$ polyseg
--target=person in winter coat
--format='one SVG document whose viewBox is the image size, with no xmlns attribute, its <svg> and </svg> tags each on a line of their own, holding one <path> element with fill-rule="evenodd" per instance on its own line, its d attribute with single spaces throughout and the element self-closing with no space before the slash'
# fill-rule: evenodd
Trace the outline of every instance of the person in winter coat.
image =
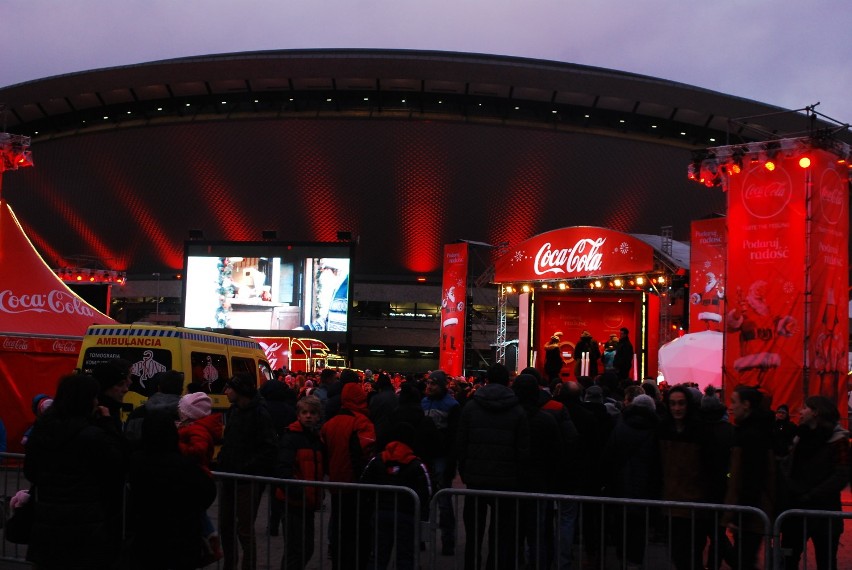
<svg viewBox="0 0 852 570">
<path fill-rule="evenodd" d="M 142 422 L 140 447 L 131 457 L 128 478 L 130 523 L 132 540 L 130 546 L 132 568 L 140 570 L 190 570 L 198 567 L 203 553 L 199 539 L 202 535 L 202 516 L 215 499 L 216 487 L 211 477 L 192 459 L 181 454 L 179 450 L 177 429 L 173 418 L 167 413 L 155 411 L 146 414 Z"/>
<path fill-rule="evenodd" d="M 539 382 L 532 374 L 520 374 L 514 381 L 512 388 L 527 417 L 530 431 L 530 461 L 524 464 L 522 477 L 523 491 L 530 493 L 556 493 L 558 484 L 557 477 L 563 473 L 561 466 L 567 456 L 567 449 L 563 431 L 557 422 L 555 415 L 541 409 L 539 396 L 542 392 L 539 387 Z M 522 562 L 525 542 L 529 553 L 528 566 L 534 568 L 549 568 L 552 556 L 549 550 L 549 541 L 544 538 L 552 533 L 552 502 L 529 500 L 521 503 L 519 512 L 523 523 L 519 526 L 518 543 L 518 559 Z"/>
<path fill-rule="evenodd" d="M 607 474 L 605 492 L 608 496 L 638 499 L 657 499 L 659 495 L 660 471 L 660 460 L 657 436 L 658 421 L 655 402 L 649 395 L 637 395 L 623 411 L 611 434 L 603 454 L 605 467 L 603 472 Z M 615 540 L 620 551 L 623 543 L 626 547 L 624 554 L 628 568 L 643 565 L 646 542 L 646 509 L 642 507 L 626 508 L 626 535 Z M 625 526 L 620 519 L 613 524 L 616 533 L 621 532 Z M 619 518 L 625 511 L 618 509 L 614 515 Z"/>
<path fill-rule="evenodd" d="M 346 382 L 342 389 L 340 411 L 324 423 L 321 429 L 321 438 L 327 449 L 328 473 L 330 481 L 351 483 L 358 482 L 361 474 L 374 453 L 376 439 L 375 428 L 367 414 L 366 393 L 358 382 Z M 365 509 L 356 491 L 334 489 L 331 493 L 331 510 L 329 528 L 332 566 L 335 570 L 346 567 L 360 569 L 365 567 L 370 545 L 370 533 L 366 530 L 369 526 L 360 524 L 366 521 L 369 514 Z M 352 370 L 343 370 L 341 378 L 348 372 Z"/>
<path fill-rule="evenodd" d="M 35 488 L 35 520 L 26 558 L 41 569 L 96 570 L 112 568 L 117 561 L 121 535 L 122 498 L 125 468 L 121 437 L 106 408 L 97 405 L 96 401 L 100 388 L 98 381 L 88 375 L 69 375 L 60 379 L 53 405 L 36 422 L 27 444 L 23 473 Z"/>
<path fill-rule="evenodd" d="M 598 343 L 589 331 L 583 330 L 573 352 L 573 358 L 575 363 L 574 370 L 575 377 L 579 379 L 580 377 L 595 378 L 598 374 L 598 362 L 601 356 Z M 588 371 L 583 375 L 583 357 L 588 357 Z"/>
<path fill-rule="evenodd" d="M 477 390 L 462 410 L 458 432 L 457 454 L 459 471 L 463 482 L 471 489 L 506 491 L 519 491 L 522 487 L 523 466 L 530 460 L 530 432 L 528 420 L 513 391 L 508 387 L 509 373 L 505 366 L 495 363 L 486 370 L 486 385 Z M 514 501 L 482 497 L 469 497 L 464 504 L 463 516 L 467 541 L 465 552 L 465 568 L 480 568 L 482 544 L 486 528 L 486 519 L 490 509 L 488 568 L 515 568 L 516 556 Z"/>
<path fill-rule="evenodd" d="M 775 513 L 776 487 L 776 463 L 772 445 L 772 429 L 773 417 L 764 406 L 764 395 L 755 387 L 739 385 L 732 392 L 730 411 L 736 425 L 730 461 L 730 472 L 725 500 L 725 504 L 755 507 L 764 511 L 772 519 Z M 733 533 L 733 547 L 727 560 L 733 568 L 754 568 L 764 531 L 762 522 L 756 517 L 730 512 L 724 515 L 722 521 Z"/>
<path fill-rule="evenodd" d="M 178 404 L 183 388 L 183 374 L 174 370 L 166 372 L 159 372 L 152 379 L 151 383 L 157 389 L 144 404 L 136 408 L 129 416 L 124 428 L 125 439 L 134 444 L 138 443 L 141 438 L 141 425 L 147 413 L 160 411 L 171 415 L 174 421 L 178 421 Z"/>
<path fill-rule="evenodd" d="M 448 379 L 444 370 L 433 370 L 427 379 L 425 395 L 421 401 L 421 406 L 424 413 L 434 424 L 439 434 L 438 445 L 439 453 L 430 465 L 435 491 L 446 488 L 451 488 L 456 474 L 457 464 L 454 443 L 456 439 L 461 407 L 448 389 Z M 450 495 L 440 495 L 438 499 L 439 521 L 442 544 L 441 555 L 452 556 L 455 552 L 455 543 L 456 521 Z"/>
<path fill-rule="evenodd" d="M 628 380 L 632 369 L 634 353 L 634 349 L 632 344 L 629 339 L 629 329 L 622 327 L 619 331 L 619 339 L 616 347 L 616 351 L 613 362 L 613 365 L 620 381 Z"/>
<path fill-rule="evenodd" d="M 849 481 L 850 467 L 849 433 L 839 425 L 839 413 L 834 402 L 824 396 L 811 396 L 806 399 L 800 415 L 800 424 L 793 444 L 792 457 L 787 484 L 789 494 L 787 508 L 838 512 L 842 510 L 840 494 Z M 791 517 L 782 529 L 782 548 L 791 550 L 785 561 L 787 570 L 796 570 L 807 539 L 812 541 L 818 570 L 826 570 L 837 568 L 837 553 L 840 536 L 843 531 L 842 521 L 819 518 L 808 518 L 805 530 L 803 517 Z"/>
<path fill-rule="evenodd" d="M 221 443 L 223 438 L 223 423 L 221 413 L 211 414 L 212 408 L 212 402 L 209 396 L 203 392 L 188 393 L 180 399 L 178 405 L 179 422 L 178 427 L 178 441 L 179 449 L 182 455 L 191 459 L 212 479 L 212 475 L 209 468 L 214 456 L 215 446 Z M 221 559 L 224 555 L 221 548 L 221 540 L 209 516 L 204 512 L 202 518 L 202 534 L 209 546 L 209 561 Z"/>
<path fill-rule="evenodd" d="M 713 432 L 708 424 L 699 421 L 698 408 L 684 385 L 676 385 L 664 396 L 668 413 L 661 423 L 658 435 L 662 469 L 662 499 L 668 501 L 717 503 L 722 498 L 713 496 L 714 475 L 717 469 L 715 462 L 720 460 L 713 437 Z M 669 509 L 671 534 L 672 560 L 677 570 L 685 570 L 704 567 L 703 554 L 708 538 L 712 541 L 711 558 L 717 557 L 722 551 L 718 545 L 723 535 L 715 523 L 713 513 L 709 511 L 695 511 L 687 509 Z M 727 458 L 721 458 L 723 465 L 727 466 Z M 718 568 L 718 564 L 712 564 L 712 568 Z"/>
<path fill-rule="evenodd" d="M 268 380 L 261 385 L 259 392 L 268 411 L 273 421 L 276 433 L 280 438 L 289 425 L 297 421 L 296 404 L 297 399 L 296 394 L 288 385 L 285 377 L 284 381 L 276 379 Z M 267 531 L 270 536 L 278 536 L 283 514 L 283 504 L 275 498 L 275 489 L 271 488 L 271 492 Z"/>
<path fill-rule="evenodd" d="M 226 416 L 223 443 L 217 458 L 217 469 L 222 472 L 264 476 L 271 476 L 274 470 L 278 451 L 278 442 L 272 419 L 257 392 L 255 379 L 248 375 L 236 375 L 227 382 L 224 393 L 232 405 Z M 219 510 L 219 524 L 224 554 L 223 569 L 235 570 L 239 554 L 234 539 L 238 538 L 243 551 L 242 570 L 254 570 L 256 563 L 256 552 L 255 521 L 259 508 L 264 486 L 255 483 L 223 478 L 220 491 Z"/>
<path fill-rule="evenodd" d="M 561 338 L 563 334 L 561 331 L 556 331 L 551 337 L 544 347 L 544 352 L 545 356 L 544 363 L 544 370 L 548 380 L 561 380 L 560 374 L 564 364 L 561 352 Z"/>
<path fill-rule="evenodd" d="M 361 477 L 361 482 L 367 484 L 400 486 L 410 488 L 417 494 L 420 504 L 420 521 L 428 520 L 429 504 L 432 494 L 432 487 L 428 469 L 421 459 L 414 454 L 412 449 L 415 439 L 415 429 L 409 424 L 402 422 L 394 426 L 391 440 L 384 449 L 369 462 Z M 419 547 L 414 541 L 416 524 L 414 504 L 408 495 L 387 492 L 376 494 L 376 536 L 375 569 L 384 569 L 388 567 L 394 546 L 396 550 L 395 568 L 399 570 L 414 570 L 415 549 Z"/>
<path fill-rule="evenodd" d="M 306 481 L 322 481 L 325 476 L 325 449 L 318 434 L 323 413 L 321 400 L 315 396 L 305 396 L 296 403 L 297 420 L 289 425 L 282 435 L 280 441 L 276 477 Z M 315 514 L 322 504 L 323 490 L 317 487 L 284 485 L 277 488 L 275 492 L 276 499 L 283 503 L 284 543 L 284 552 L 281 564 L 281 570 L 299 570 L 304 568 L 313 556 L 315 545 L 314 528 Z"/>
</svg>

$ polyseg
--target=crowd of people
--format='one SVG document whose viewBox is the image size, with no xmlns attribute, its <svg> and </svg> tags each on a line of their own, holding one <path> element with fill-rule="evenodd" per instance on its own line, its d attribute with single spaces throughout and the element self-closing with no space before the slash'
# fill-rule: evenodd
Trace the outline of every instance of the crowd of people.
<svg viewBox="0 0 852 570">
<path fill-rule="evenodd" d="M 719 392 L 681 384 L 661 391 L 655 382 L 635 383 L 608 369 L 583 385 L 528 368 L 513 377 L 504 365 L 492 364 L 481 378 L 454 378 L 439 370 L 416 376 L 328 369 L 310 376 L 283 371 L 258 387 L 256 379 L 237 374 L 224 387 L 231 407 L 224 415 L 213 412 L 209 396 L 201 392 L 183 394 L 183 377 L 170 371 L 156 375 L 157 392 L 122 423 L 121 402 L 130 384 L 129 363 L 117 359 L 98 366 L 92 374 L 62 377 L 51 405 L 42 410 L 27 438 L 24 468 L 36 506 L 36 519 L 27 555 L 39 568 L 116 568 L 183 569 L 218 560 L 226 570 L 257 567 L 256 522 L 265 485 L 243 476 L 274 477 L 289 481 L 271 488 L 268 535 L 283 537 L 282 569 L 303 569 L 316 551 L 327 547 L 333 568 L 388 568 L 415 568 L 415 505 L 408 495 L 393 493 L 369 495 L 347 486 L 329 489 L 329 544 L 317 544 L 313 523 L 326 495 L 315 481 L 408 487 L 420 498 L 422 521 L 427 519 L 430 498 L 459 479 L 466 488 L 486 492 L 464 497 L 465 568 L 574 568 L 572 545 L 582 532 L 584 561 L 598 568 L 605 549 L 613 545 L 625 568 L 640 568 L 653 533 L 670 528 L 669 547 L 675 568 L 754 568 L 763 536 L 760 521 L 731 510 L 720 520 L 710 512 L 673 509 L 652 516 L 642 508 L 604 509 L 575 501 L 519 501 L 488 494 L 493 491 L 650 499 L 758 507 L 771 517 L 788 508 L 841 511 L 840 495 L 850 476 L 849 433 L 840 426 L 836 403 L 818 395 L 807 398 L 795 426 L 785 405 L 772 412 L 768 398 L 754 387 L 737 386 L 727 407 Z M 817 568 L 835 568 L 841 525 L 814 518 L 805 528 L 792 518 L 781 532 L 787 567 L 796 569 L 807 539 L 814 541 Z M 459 522 L 448 494 L 437 506 L 442 556 L 455 556 Z M 206 513 L 218 495 L 218 526 Z M 210 471 L 220 472 L 218 488 Z"/>
</svg>

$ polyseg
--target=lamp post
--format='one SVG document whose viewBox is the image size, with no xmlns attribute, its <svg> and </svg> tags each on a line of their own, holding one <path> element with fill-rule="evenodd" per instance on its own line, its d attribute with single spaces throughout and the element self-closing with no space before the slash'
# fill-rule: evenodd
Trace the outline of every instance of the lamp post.
<svg viewBox="0 0 852 570">
<path fill-rule="evenodd" d="M 160 272 L 156 272 L 151 274 L 156 278 L 156 302 L 155 300 L 156 305 L 155 314 L 159 316 L 160 292 Z"/>
</svg>

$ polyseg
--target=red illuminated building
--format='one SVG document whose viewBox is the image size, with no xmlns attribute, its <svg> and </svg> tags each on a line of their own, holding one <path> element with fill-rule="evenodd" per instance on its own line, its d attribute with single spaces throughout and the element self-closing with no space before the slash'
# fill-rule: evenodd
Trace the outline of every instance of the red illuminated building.
<svg viewBox="0 0 852 570">
<path fill-rule="evenodd" d="M 31 137 L 34 167 L 7 174 L 2 191 L 32 241 L 52 268 L 76 267 L 72 260 L 82 255 L 98 258 L 100 275 L 128 277 L 125 286 L 113 287 L 111 315 L 130 322 L 156 312 L 154 320 L 175 321 L 180 312 L 184 243 L 192 229 L 213 240 L 257 241 L 268 230 L 282 239 L 302 242 L 337 241 L 341 235 L 354 241 L 352 311 L 347 350 L 357 367 L 425 370 L 437 363 L 443 246 L 460 240 L 512 247 L 536 235 L 561 228 L 593 226 L 627 234 L 661 235 L 661 228 L 671 228 L 666 239 L 688 241 L 691 222 L 725 210 L 725 194 L 700 187 L 683 177 L 683 167 L 696 149 L 762 140 L 758 132 L 797 132 L 806 127 L 806 118 L 768 105 L 665 80 L 604 69 L 540 60 L 458 53 L 374 50 L 302 50 L 215 55 L 164 61 L 57 76 L 0 89 L 8 132 Z M 472 247 L 468 305 L 473 309 L 466 340 L 489 361 L 498 323 L 494 287 L 486 285 L 498 248 Z M 518 327 L 517 297 L 509 297 L 509 337 Z M 729 122 L 740 117 L 756 117 L 745 131 Z"/>
</svg>

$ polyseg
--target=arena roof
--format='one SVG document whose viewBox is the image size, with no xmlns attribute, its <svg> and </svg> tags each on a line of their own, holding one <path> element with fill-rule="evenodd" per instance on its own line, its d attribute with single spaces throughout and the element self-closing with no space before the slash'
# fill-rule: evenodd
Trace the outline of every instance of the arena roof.
<svg viewBox="0 0 852 570">
<path fill-rule="evenodd" d="M 304 50 L 213 55 L 164 61 L 57 76 L 0 89 L 7 131 L 31 136 L 35 168 L 6 173 L 3 191 L 30 236 L 51 265 L 61 266 L 78 257 L 99 259 L 104 267 L 136 273 L 179 271 L 188 229 L 202 229 L 206 239 L 255 241 L 263 230 L 275 230 L 281 240 L 334 241 L 342 230 L 358 239 L 354 273 L 376 279 L 440 273 L 442 244 L 460 239 L 512 244 L 541 232 L 573 225 L 597 225 L 627 232 L 658 234 L 662 226 L 672 226 L 675 238 L 686 240 L 690 221 L 724 210 L 724 194 L 688 181 L 685 173 L 693 149 L 803 133 L 814 126 L 802 114 L 678 83 L 623 72 L 555 62 L 473 54 L 375 50 Z"/>
</svg>

